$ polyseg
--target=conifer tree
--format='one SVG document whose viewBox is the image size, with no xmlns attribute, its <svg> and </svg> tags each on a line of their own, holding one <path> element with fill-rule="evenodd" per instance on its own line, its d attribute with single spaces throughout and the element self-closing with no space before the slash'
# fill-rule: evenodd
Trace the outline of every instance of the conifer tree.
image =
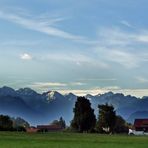
<svg viewBox="0 0 148 148">
<path fill-rule="evenodd" d="M 84 97 L 78 97 L 76 102 L 75 105 L 73 112 L 74 112 L 74 117 L 71 123 L 72 128 L 73 128 L 79 132 L 89 132 L 94 129 L 96 122 L 96 118 L 94 112 L 95 111 L 91 108 L 91 104 L 89 100 L 88 100 Z"/>
</svg>

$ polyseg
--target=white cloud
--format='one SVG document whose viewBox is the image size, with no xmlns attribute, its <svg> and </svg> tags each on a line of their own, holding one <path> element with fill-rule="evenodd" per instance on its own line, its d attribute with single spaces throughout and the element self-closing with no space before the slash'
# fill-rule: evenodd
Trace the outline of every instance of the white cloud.
<svg viewBox="0 0 148 148">
<path fill-rule="evenodd" d="M 45 88 L 46 89 L 50 87 L 64 87 L 68 85 L 64 83 L 52 82 L 36 82 L 31 85 L 29 86 L 36 88 Z"/>
<path fill-rule="evenodd" d="M 111 91 L 115 93 L 123 93 L 125 95 L 130 95 L 138 97 L 148 96 L 148 89 L 123 89 L 115 86 L 115 88 L 114 86 L 111 90 L 111 87 L 106 89 L 105 88 L 101 88 L 95 89 L 97 88 L 91 89 L 86 89 L 82 90 L 84 89 L 78 90 L 69 90 L 71 89 L 67 90 L 69 89 L 65 90 L 58 90 L 59 92 L 63 94 L 67 94 L 67 93 L 71 92 L 79 96 L 85 96 L 87 94 L 96 95 L 105 93 Z"/>
<path fill-rule="evenodd" d="M 141 34 L 137 36 L 135 36 L 135 39 L 140 42 L 147 43 L 148 43 L 148 34 L 144 34 L 146 33 L 142 34 Z"/>
<path fill-rule="evenodd" d="M 118 86 L 106 86 L 108 87 L 103 87 L 102 89 L 110 91 L 112 91 L 122 89 Z"/>
<path fill-rule="evenodd" d="M 101 94 L 111 91 L 115 93 L 122 93 L 126 95 L 131 95 L 139 97 L 148 96 L 148 89 L 131 89 L 133 88 L 129 89 L 124 89 L 118 86 L 111 86 L 101 87 L 97 87 L 85 89 L 70 89 L 66 87 L 69 86 L 75 83 L 76 86 L 77 84 L 75 82 L 71 83 L 64 83 L 46 82 L 48 83 L 44 82 L 36 82 L 31 85 L 28 86 L 36 90 L 37 91 L 41 92 L 45 92 L 51 90 L 57 91 L 63 94 L 65 94 L 70 93 L 70 92 L 75 94 L 79 96 L 84 96 L 88 94 L 95 95 Z M 79 83 L 78 84 L 79 86 Z"/>
<path fill-rule="evenodd" d="M 75 86 L 82 86 L 87 84 L 80 82 L 73 82 L 71 83 L 70 84 L 70 85 Z"/>
<path fill-rule="evenodd" d="M 21 54 L 20 57 L 22 60 L 32 60 L 33 57 L 29 54 L 27 53 L 23 53 L 25 54 Z"/>
<path fill-rule="evenodd" d="M 73 86 L 80 86 L 87 85 L 85 83 L 77 82 L 66 83 L 54 82 L 36 82 L 31 85 L 30 86 L 30 87 L 39 88 L 43 88 L 48 89 L 49 87 L 56 88 L 60 87 Z"/>
</svg>

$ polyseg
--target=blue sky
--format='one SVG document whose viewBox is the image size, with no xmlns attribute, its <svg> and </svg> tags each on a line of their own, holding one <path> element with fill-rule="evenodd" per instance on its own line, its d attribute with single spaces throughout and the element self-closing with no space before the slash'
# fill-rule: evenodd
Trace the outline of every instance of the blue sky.
<svg viewBox="0 0 148 148">
<path fill-rule="evenodd" d="M 2 86 L 6 85 L 17 89 L 21 87 L 30 87 L 40 92 L 50 90 L 57 90 L 63 93 L 73 92 L 80 95 L 88 93 L 95 94 L 102 93 L 108 91 L 121 92 L 126 94 L 130 94 L 138 96 L 143 96 L 148 95 L 148 71 L 147 67 L 148 61 L 148 18 L 147 14 L 148 4 L 148 0 L 90 0 L 82 0 L 78 1 L 72 0 L 27 0 L 23 1 L 17 0 L 0 0 L 0 72 L 0 85 Z"/>
</svg>

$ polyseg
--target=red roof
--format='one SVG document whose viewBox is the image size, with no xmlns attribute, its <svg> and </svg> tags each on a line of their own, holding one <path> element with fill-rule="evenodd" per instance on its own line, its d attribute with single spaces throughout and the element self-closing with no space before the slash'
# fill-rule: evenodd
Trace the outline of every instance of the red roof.
<svg viewBox="0 0 148 148">
<path fill-rule="evenodd" d="M 148 119 L 135 119 L 134 126 L 137 127 L 148 127 Z"/>
<path fill-rule="evenodd" d="M 38 131 L 38 129 L 34 127 L 29 127 L 31 128 L 26 128 L 26 131 L 29 133 L 33 133 Z"/>
<path fill-rule="evenodd" d="M 37 127 L 38 129 L 42 129 L 55 130 L 61 130 L 63 128 L 60 126 L 56 125 L 52 124 L 54 125 L 38 125 Z"/>
</svg>

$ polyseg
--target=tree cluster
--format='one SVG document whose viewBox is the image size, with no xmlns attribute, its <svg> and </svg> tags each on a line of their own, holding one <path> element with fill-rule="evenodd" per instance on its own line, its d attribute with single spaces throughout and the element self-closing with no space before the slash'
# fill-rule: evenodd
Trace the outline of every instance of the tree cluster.
<svg viewBox="0 0 148 148">
<path fill-rule="evenodd" d="M 102 105 L 98 105 L 99 113 L 97 121 L 94 113 L 94 109 L 91 108 L 91 104 L 89 100 L 84 97 L 78 97 L 73 110 L 74 114 L 73 120 L 71 122 L 71 128 L 79 132 L 89 132 L 96 131 L 100 133 L 120 133 L 127 132 L 128 130 L 125 120 L 120 116 L 117 116 L 113 106 L 112 105 L 108 105 L 107 103 Z"/>
<path fill-rule="evenodd" d="M 9 116 L 1 115 L 0 116 L 0 131 L 9 131 L 13 130 L 13 123 L 10 117 Z"/>
<path fill-rule="evenodd" d="M 28 122 L 23 119 L 19 117 L 15 118 L 12 118 L 7 115 L 0 115 L 0 131 L 26 131 L 26 127 L 27 128 L 30 126 Z"/>
<path fill-rule="evenodd" d="M 11 118 L 11 119 L 13 122 L 13 126 L 14 130 L 19 131 L 25 131 L 27 130 L 25 129 L 30 127 L 30 124 L 26 121 L 23 119 L 19 117 L 15 118 Z"/>
</svg>

